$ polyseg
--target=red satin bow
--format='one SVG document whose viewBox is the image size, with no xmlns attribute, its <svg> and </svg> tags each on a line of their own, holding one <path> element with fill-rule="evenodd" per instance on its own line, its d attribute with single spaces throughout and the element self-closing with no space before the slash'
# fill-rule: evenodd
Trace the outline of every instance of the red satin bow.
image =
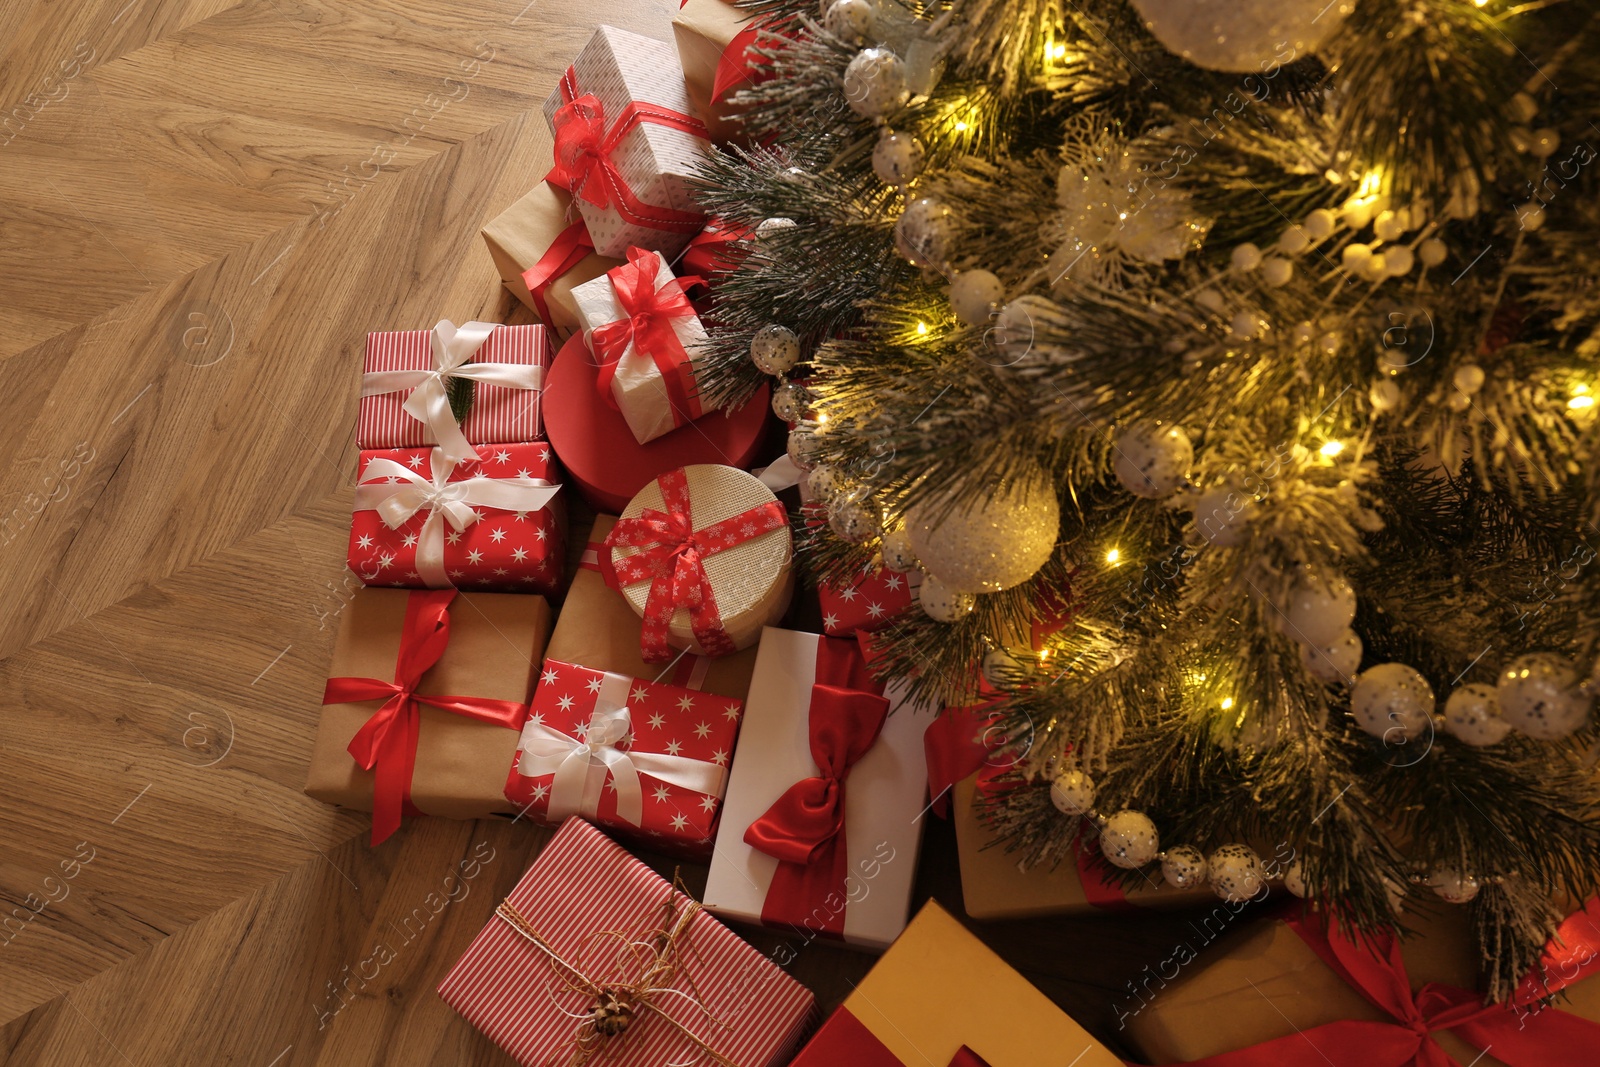
<svg viewBox="0 0 1600 1067">
<path fill-rule="evenodd" d="M 757 84 L 773 76 L 770 58 L 749 52 L 756 43 L 759 32 L 764 28 L 761 23 L 757 22 L 746 26 L 734 36 L 719 58 L 711 90 L 711 101 L 719 101 L 727 91 L 745 81 Z M 768 45 L 774 42 L 775 34 L 768 32 Z"/>
<path fill-rule="evenodd" d="M 688 609 L 692 631 L 704 654 L 717 657 L 737 651 L 723 627 L 714 591 L 703 565 L 703 559 L 787 525 L 785 510 L 777 501 L 770 501 L 698 530 L 693 525 L 688 481 L 681 467 L 657 478 L 666 511 L 647 508 L 637 517 L 620 517 L 604 541 L 607 550 L 626 545 L 644 550 L 627 556 L 611 555 L 619 586 L 650 580 L 641 633 L 641 651 L 646 662 L 664 662 L 674 655 L 668 641 L 671 620 L 678 608 Z"/>
<path fill-rule="evenodd" d="M 689 243 L 678 262 L 678 270 L 703 277 L 732 272 L 748 254 L 749 248 L 740 244 L 753 237 L 754 230 L 713 218 Z"/>
<path fill-rule="evenodd" d="M 536 264 L 523 273 L 523 279 L 530 292 L 540 318 L 548 327 L 551 323 L 546 294 L 554 281 L 574 268 L 595 250 L 585 222 L 581 218 L 564 228 Z"/>
<path fill-rule="evenodd" d="M 437 663 L 448 645 L 450 627 L 449 606 L 457 593 L 455 589 L 413 591 L 408 598 L 393 681 L 354 677 L 329 678 L 325 688 L 323 704 L 384 700 L 382 706 L 360 727 L 347 748 L 360 767 L 375 772 L 372 845 L 381 843 L 400 826 L 403 814 L 419 814 L 409 800 L 415 763 L 420 725 L 419 704 L 426 704 L 490 724 L 520 730 L 527 712 L 526 704 L 487 698 L 417 694 L 415 690 L 423 675 Z"/>
<path fill-rule="evenodd" d="M 845 828 L 845 782 L 853 766 L 873 747 L 883 728 L 889 705 L 880 685 L 871 675 L 856 641 L 823 637 L 818 640 L 815 681 L 811 691 L 808 728 L 811 753 L 819 775 L 795 782 L 744 834 L 745 843 L 780 860 L 765 898 L 762 915 L 763 923 L 815 929 L 822 911 L 822 932 L 842 937 L 849 865 Z M 840 902 L 838 908 L 818 907 L 835 894 Z"/>
<path fill-rule="evenodd" d="M 684 290 L 700 278 L 676 278 L 657 288 L 656 281 L 661 267 L 658 253 L 631 246 L 627 251 L 628 262 L 606 272 L 625 317 L 593 328 L 590 340 L 600 369 L 595 386 L 601 397 L 615 410 L 620 407 L 611 390 L 619 362 L 630 347 L 654 361 L 664 384 L 675 425 L 680 426 L 704 414 L 698 398 L 698 387 L 690 357 L 673 328 L 673 321 L 696 315 Z"/>
<path fill-rule="evenodd" d="M 947 708 L 930 724 L 923 737 L 933 811 L 942 819 L 949 815 L 949 794 L 954 785 L 983 768 L 988 763 L 996 716 L 990 711 L 997 694 L 985 683 L 980 686 L 980 703 L 968 706 Z"/>
<path fill-rule="evenodd" d="M 665 126 L 702 138 L 708 137 L 706 127 L 696 118 L 649 102 L 629 101 L 608 130 L 603 103 L 593 93 L 578 93 L 575 72 L 570 66 L 559 85 L 565 103 L 553 114 L 555 164 L 545 180 L 598 207 L 613 207 L 627 224 L 675 233 L 694 233 L 703 223 L 703 215 L 646 203 L 637 197 L 618 169 L 613 156 L 626 136 L 643 123 Z"/>
</svg>

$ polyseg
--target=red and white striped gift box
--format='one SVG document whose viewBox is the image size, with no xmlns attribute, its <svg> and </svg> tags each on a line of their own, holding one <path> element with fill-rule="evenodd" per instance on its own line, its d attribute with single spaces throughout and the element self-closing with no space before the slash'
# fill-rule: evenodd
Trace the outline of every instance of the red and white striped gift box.
<svg viewBox="0 0 1600 1067">
<path fill-rule="evenodd" d="M 472 444 L 495 444 L 542 440 L 541 390 L 518 389 L 476 381 L 471 409 L 461 428 Z M 412 447 L 438 444 L 426 424 L 403 410 L 410 389 L 360 398 L 356 447 L 363 449 Z M 430 330 L 369 333 L 363 363 L 363 373 L 403 370 L 428 370 L 434 366 Z M 467 364 L 499 363 L 549 368 L 550 352 L 546 330 L 541 324 L 496 327 Z"/>
<path fill-rule="evenodd" d="M 586 822 L 572 817 L 547 845 L 506 899 L 552 947 L 568 961 L 582 960 L 590 979 L 631 981 L 637 974 L 616 975 L 617 941 L 606 933 L 620 931 L 647 936 L 653 930 L 672 888 L 666 881 Z M 767 958 L 701 910 L 689 922 L 686 950 L 674 986 L 692 997 L 695 991 L 717 1021 L 708 1020 L 685 996 L 662 996 L 659 1005 L 719 1054 L 742 1067 L 772 1067 L 787 1062 L 814 1023 L 815 997 Z M 496 915 L 438 987 L 442 998 L 521 1064 L 534 1067 L 570 1062 L 576 1027 L 592 1005 L 557 976 L 546 954 Z M 671 1025 L 645 1010 L 625 1033 L 605 1044 L 606 1067 L 655 1067 L 674 1062 L 710 1062 Z"/>
</svg>

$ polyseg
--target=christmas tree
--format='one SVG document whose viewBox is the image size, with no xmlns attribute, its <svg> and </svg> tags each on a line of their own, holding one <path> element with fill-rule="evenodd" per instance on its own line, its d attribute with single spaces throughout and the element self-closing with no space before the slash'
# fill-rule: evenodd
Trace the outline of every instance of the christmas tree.
<svg viewBox="0 0 1600 1067">
<path fill-rule="evenodd" d="M 706 206 L 752 233 L 720 288 L 709 357 L 719 396 L 745 398 L 768 375 L 811 495 L 800 554 L 818 579 L 842 583 L 873 564 L 922 573 L 918 604 L 878 635 L 884 670 L 945 707 L 990 699 L 1015 768 L 985 814 L 999 839 L 1031 863 L 1058 863 L 1086 832 L 1125 879 L 1210 884 L 1235 901 L 1277 878 L 1359 931 L 1403 923 L 1406 907 L 1470 906 L 1497 997 L 1533 966 L 1566 898 L 1596 888 L 1600 843 L 1590 711 L 1600 633 L 1600 468 L 1592 386 L 1600 351 L 1600 209 L 1591 140 L 1600 135 L 1600 18 L 1593 3 L 1486 0 L 964 0 L 919 6 L 869 0 L 749 0 L 760 20 L 754 82 L 738 96 L 753 147 L 719 156 L 705 177 Z"/>
</svg>

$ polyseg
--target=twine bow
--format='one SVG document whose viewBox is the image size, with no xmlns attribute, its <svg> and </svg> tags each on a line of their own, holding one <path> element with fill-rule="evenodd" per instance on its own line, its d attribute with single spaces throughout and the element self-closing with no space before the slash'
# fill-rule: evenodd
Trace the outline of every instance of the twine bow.
<svg viewBox="0 0 1600 1067">
<path fill-rule="evenodd" d="M 696 317 L 684 289 L 700 278 L 675 278 L 657 286 L 662 261 L 657 253 L 631 246 L 627 251 L 628 262 L 606 272 L 623 317 L 591 329 L 590 340 L 599 368 L 595 389 L 611 408 L 621 410 L 614 388 L 620 363 L 631 352 L 651 360 L 660 374 L 676 427 L 703 415 L 691 358 L 674 328 L 675 321 Z"/>
<path fill-rule="evenodd" d="M 527 513 L 543 509 L 558 492 L 561 486 L 532 477 L 490 478 L 480 474 L 452 484 L 449 480 L 457 465 L 439 446 L 431 454 L 431 479 L 404 465 L 384 457 L 371 460 L 363 472 L 364 481 L 356 489 L 355 510 L 376 510 L 389 529 L 397 529 L 425 508 L 429 513 L 417 538 L 415 567 L 428 588 L 452 588 L 444 566 L 445 526 L 446 522 L 459 534 L 479 518 L 474 506 Z"/>
<path fill-rule="evenodd" d="M 476 452 L 457 422 L 449 404 L 448 385 L 452 379 L 466 379 L 513 389 L 538 390 L 543 388 L 544 367 L 537 365 L 494 363 L 468 363 L 498 325 L 474 321 L 458 328 L 448 320 L 440 320 L 432 330 L 430 341 L 434 364 L 432 368 L 367 372 L 363 376 L 362 397 L 411 390 L 401 410 L 427 425 L 438 447 L 456 464 L 477 459 Z"/>
<path fill-rule="evenodd" d="M 665 1022 L 719 1067 L 740 1067 L 664 1010 L 659 1002 L 672 995 L 688 1000 L 694 1009 L 723 1029 L 729 1028 L 715 1018 L 689 979 L 689 992 L 675 988 L 692 921 L 701 906 L 684 894 L 676 878 L 667 901 L 662 904 L 657 926 L 641 938 L 612 930 L 596 936 L 618 940 L 624 958 L 631 957 L 639 970 L 638 978 L 627 979 L 623 966 L 604 979 L 590 976 L 582 958 L 569 962 L 508 900 L 500 903 L 495 914 L 543 953 L 566 989 L 589 998 L 589 1004 L 575 1030 L 567 1067 L 582 1067 L 597 1055 L 604 1056 L 612 1042 L 621 1042 L 644 1017 L 652 1016 Z"/>
</svg>

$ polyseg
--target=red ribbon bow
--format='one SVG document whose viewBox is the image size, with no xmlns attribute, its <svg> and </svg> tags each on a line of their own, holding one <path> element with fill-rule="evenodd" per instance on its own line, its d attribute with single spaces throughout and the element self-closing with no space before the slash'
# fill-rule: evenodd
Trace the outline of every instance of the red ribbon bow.
<svg viewBox="0 0 1600 1067">
<path fill-rule="evenodd" d="M 671 620 L 678 608 L 688 609 L 692 631 L 704 654 L 711 656 L 727 655 L 737 650 L 724 629 L 712 585 L 703 567 L 703 559 L 787 525 L 787 515 L 775 499 L 698 530 L 693 525 L 688 481 L 682 467 L 657 478 L 666 511 L 646 507 L 638 517 L 620 517 L 604 541 L 608 550 L 621 546 L 639 547 L 644 550 L 627 556 L 611 555 L 619 586 L 650 581 L 641 634 L 641 651 L 646 662 L 664 662 L 674 655 L 668 641 Z"/>
<path fill-rule="evenodd" d="M 642 124 L 662 125 L 706 139 L 708 130 L 697 118 L 648 102 L 630 101 L 608 130 L 603 103 L 592 93 L 578 94 L 574 68 L 569 67 L 559 85 L 564 103 L 553 115 L 555 163 L 545 180 L 596 206 L 614 208 L 626 223 L 661 231 L 692 234 L 703 224 L 703 215 L 646 203 L 636 196 L 617 167 L 614 156 L 624 138 Z"/>
<path fill-rule="evenodd" d="M 763 905 L 763 923 L 815 929 L 819 904 L 835 894 L 841 902 L 845 899 L 849 866 L 845 829 L 845 782 L 851 770 L 875 744 L 885 723 L 889 705 L 880 685 L 871 675 L 859 645 L 850 639 L 820 637 L 809 709 L 809 739 L 812 758 L 820 773 L 792 784 L 744 833 L 745 843 L 780 860 Z M 824 908 L 823 933 L 843 936 L 844 908 Z"/>
<path fill-rule="evenodd" d="M 347 748 L 360 767 L 375 772 L 372 845 L 379 844 L 400 827 L 402 816 L 420 814 L 410 802 L 420 725 L 419 704 L 426 704 L 493 725 L 520 730 L 528 709 L 524 703 L 477 697 L 426 695 L 415 692 L 424 674 L 436 664 L 448 646 L 450 627 L 449 606 L 457 594 L 455 589 L 413 591 L 408 598 L 393 681 L 355 677 L 331 677 L 326 684 L 323 704 L 384 700 L 382 706 L 360 727 Z"/>
<path fill-rule="evenodd" d="M 699 278 L 675 278 L 657 288 L 661 260 L 657 253 L 631 246 L 627 251 L 628 262 L 606 272 L 625 317 L 593 328 L 590 339 L 600 367 L 595 389 L 614 410 L 620 407 L 611 389 L 620 361 L 630 347 L 654 361 L 665 387 L 675 426 L 680 426 L 704 414 L 698 398 L 698 387 L 690 357 L 673 328 L 673 320 L 694 317 L 695 313 L 685 291 L 687 286 L 700 282 Z"/>
<path fill-rule="evenodd" d="M 523 281 L 529 290 L 540 318 L 547 326 L 552 324 L 547 301 L 547 293 L 554 281 L 574 268 L 596 250 L 584 220 L 580 218 L 563 229 L 535 265 L 523 273 Z"/>
</svg>

